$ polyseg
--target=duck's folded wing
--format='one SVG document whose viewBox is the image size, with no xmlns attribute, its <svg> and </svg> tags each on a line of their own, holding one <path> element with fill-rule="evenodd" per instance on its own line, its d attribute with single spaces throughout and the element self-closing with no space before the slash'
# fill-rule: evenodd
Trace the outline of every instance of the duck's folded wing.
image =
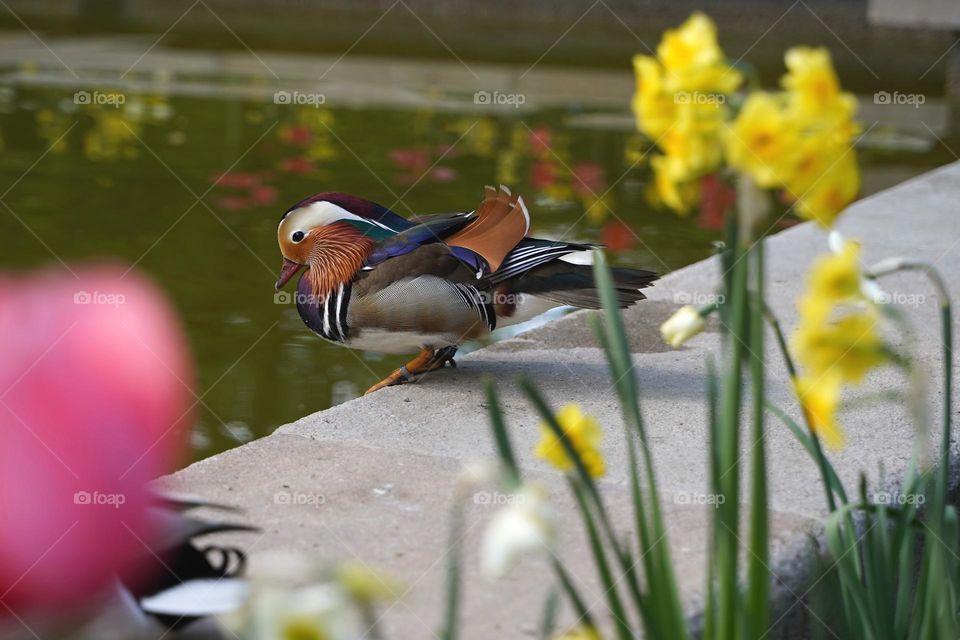
<svg viewBox="0 0 960 640">
<path fill-rule="evenodd" d="M 465 227 L 470 221 L 474 219 L 474 215 L 469 213 L 452 213 L 418 217 L 419 223 L 380 242 L 376 245 L 365 263 L 365 267 L 372 268 L 386 261 L 409 253 L 422 246 L 443 240 Z"/>
</svg>

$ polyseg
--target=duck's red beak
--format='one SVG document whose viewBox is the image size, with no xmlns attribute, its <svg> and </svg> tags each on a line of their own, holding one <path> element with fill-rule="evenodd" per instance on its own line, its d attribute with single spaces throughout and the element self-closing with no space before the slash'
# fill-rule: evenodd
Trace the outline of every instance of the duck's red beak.
<svg viewBox="0 0 960 640">
<path fill-rule="evenodd" d="M 275 285 L 277 290 L 281 289 L 299 270 L 305 266 L 285 258 L 284 257 L 278 280 Z"/>
</svg>

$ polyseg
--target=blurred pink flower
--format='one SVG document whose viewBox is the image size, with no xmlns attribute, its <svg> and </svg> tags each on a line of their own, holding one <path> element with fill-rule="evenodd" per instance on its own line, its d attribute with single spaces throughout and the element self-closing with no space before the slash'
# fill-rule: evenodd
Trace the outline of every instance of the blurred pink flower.
<svg viewBox="0 0 960 640">
<path fill-rule="evenodd" d="M 294 174 L 304 174 L 312 172 L 314 169 L 313 161 L 306 157 L 296 156 L 283 159 L 280 166 L 281 171 Z"/>
<path fill-rule="evenodd" d="M 233 171 L 228 171 L 221 174 L 214 174 L 211 178 L 211 183 L 221 187 L 246 189 L 250 188 L 259 183 L 260 178 L 256 173 Z"/>
<path fill-rule="evenodd" d="M 229 211 L 235 211 L 245 209 L 249 207 L 250 203 L 247 199 L 240 196 L 227 196 L 216 199 L 216 204 L 218 208 Z"/>
<path fill-rule="evenodd" d="M 144 546 L 156 537 L 147 506 L 146 483 L 174 469 L 184 449 L 186 431 L 191 422 L 189 398 L 193 377 L 184 336 L 164 295 L 137 274 L 123 275 L 119 268 L 100 267 L 76 270 L 77 277 L 61 271 L 0 277 L 0 444 L 0 503 L 4 519 L 0 528 L 0 591 L 4 603 L 14 611 L 35 612 L 82 605 L 108 585 L 116 572 L 136 572 L 142 561 L 154 560 Z M 7 608 L 0 608 L 0 618 L 9 615 Z"/>
<path fill-rule="evenodd" d="M 253 188 L 250 195 L 254 203 L 261 205 L 266 205 L 273 204 L 276 200 L 278 196 L 278 192 L 274 187 L 266 185 L 260 185 Z"/>
<path fill-rule="evenodd" d="M 531 165 L 530 174 L 530 181 L 534 188 L 541 191 L 553 185 L 557 179 L 557 173 L 556 168 L 552 163 L 541 161 L 536 161 Z"/>
<path fill-rule="evenodd" d="M 577 163 L 573 168 L 573 174 L 574 178 L 572 186 L 575 192 L 581 196 L 592 196 L 596 197 L 600 196 L 606 186 L 605 173 L 603 167 L 598 164 L 589 162 Z"/>
<path fill-rule="evenodd" d="M 421 173 L 429 166 L 430 160 L 430 155 L 426 150 L 411 147 L 409 148 L 398 148 L 391 151 L 389 156 L 398 168 Z"/>
<path fill-rule="evenodd" d="M 437 166 L 430 172 L 429 177 L 433 182 L 445 183 L 453 181 L 458 177 L 458 173 L 452 168 L 445 166 Z"/>
<path fill-rule="evenodd" d="M 542 126 L 531 131 L 528 138 L 528 142 L 531 150 L 535 155 L 544 155 L 551 152 L 552 131 L 550 127 Z"/>
<path fill-rule="evenodd" d="M 633 247 L 637 240 L 636 234 L 632 230 L 626 223 L 616 220 L 608 223 L 602 228 L 600 235 L 600 240 L 602 244 L 614 252 L 618 252 L 627 250 Z"/>
<path fill-rule="evenodd" d="M 451 151 L 452 147 L 437 146 L 433 151 L 437 154 L 435 159 L 429 150 L 415 147 L 393 149 L 388 156 L 401 171 L 393 176 L 394 182 L 407 185 L 415 183 L 425 179 L 434 182 L 444 183 L 454 181 L 459 175 L 455 169 L 444 165 L 438 165 L 431 168 L 431 164 L 445 158 L 444 153 Z"/>
<path fill-rule="evenodd" d="M 282 141 L 288 144 L 296 146 L 308 146 L 313 136 L 309 127 L 302 125 L 294 125 L 281 129 L 280 133 L 280 137 Z"/>
<path fill-rule="evenodd" d="M 722 230 L 725 225 L 725 215 L 727 210 L 735 205 L 736 199 L 735 189 L 715 174 L 710 174 L 702 178 L 700 182 L 700 210 L 697 224 L 703 228 L 711 230 Z"/>
</svg>

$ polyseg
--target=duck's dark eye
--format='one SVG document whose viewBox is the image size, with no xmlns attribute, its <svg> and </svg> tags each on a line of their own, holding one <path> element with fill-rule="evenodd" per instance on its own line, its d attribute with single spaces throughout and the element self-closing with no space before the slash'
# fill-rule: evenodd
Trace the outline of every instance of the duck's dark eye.
<svg viewBox="0 0 960 640">
<path fill-rule="evenodd" d="M 295 242 L 299 242 L 303 240 L 304 236 L 305 235 L 303 231 L 295 231 L 292 235 L 292 240 Z"/>
</svg>

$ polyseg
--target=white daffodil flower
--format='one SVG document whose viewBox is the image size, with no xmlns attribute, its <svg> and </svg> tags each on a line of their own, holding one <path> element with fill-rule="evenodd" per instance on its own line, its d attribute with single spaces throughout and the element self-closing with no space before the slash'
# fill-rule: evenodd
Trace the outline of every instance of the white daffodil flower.
<svg viewBox="0 0 960 640">
<path fill-rule="evenodd" d="M 258 571 L 251 572 L 249 596 L 241 609 L 220 619 L 221 623 L 243 640 L 286 640 L 290 638 L 321 638 L 325 640 L 338 640 L 356 637 L 358 632 L 349 594 L 337 581 L 324 580 L 322 568 L 308 558 L 288 553 L 276 553 L 262 559 L 258 564 Z"/>
<path fill-rule="evenodd" d="M 523 556 L 531 554 L 551 553 L 555 544 L 558 522 L 558 516 L 546 489 L 539 485 L 524 485 L 507 499 L 507 505 L 495 515 L 486 529 L 481 545 L 481 569 L 484 575 L 493 580 L 504 578 Z"/>
</svg>

